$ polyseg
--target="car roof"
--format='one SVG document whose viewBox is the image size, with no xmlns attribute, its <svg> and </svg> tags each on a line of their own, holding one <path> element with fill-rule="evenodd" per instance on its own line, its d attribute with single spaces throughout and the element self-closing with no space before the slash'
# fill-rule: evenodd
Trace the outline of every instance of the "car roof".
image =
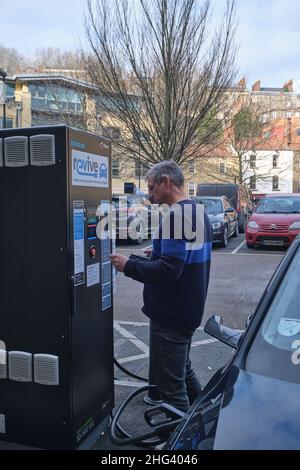
<svg viewBox="0 0 300 470">
<path fill-rule="evenodd" d="M 223 197 L 227 198 L 227 196 L 226 195 L 214 196 L 202 196 L 198 195 L 200 196 L 194 196 L 193 199 L 213 199 L 218 200 L 222 198 Z"/>
<path fill-rule="evenodd" d="M 279 193 L 277 194 L 273 194 L 265 195 L 264 198 L 281 197 L 300 197 L 300 193 L 289 193 L 285 194 L 283 193 Z"/>
</svg>

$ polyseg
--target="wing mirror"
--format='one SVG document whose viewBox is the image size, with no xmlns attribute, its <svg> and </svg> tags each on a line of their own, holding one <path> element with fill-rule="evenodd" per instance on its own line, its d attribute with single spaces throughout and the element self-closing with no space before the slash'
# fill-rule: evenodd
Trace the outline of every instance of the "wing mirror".
<svg viewBox="0 0 300 470">
<path fill-rule="evenodd" d="M 222 317 L 219 315 L 214 315 L 209 318 L 204 327 L 204 331 L 213 337 L 233 348 L 236 349 L 241 338 L 244 332 L 244 330 L 233 329 L 229 327 L 224 326 Z"/>
</svg>

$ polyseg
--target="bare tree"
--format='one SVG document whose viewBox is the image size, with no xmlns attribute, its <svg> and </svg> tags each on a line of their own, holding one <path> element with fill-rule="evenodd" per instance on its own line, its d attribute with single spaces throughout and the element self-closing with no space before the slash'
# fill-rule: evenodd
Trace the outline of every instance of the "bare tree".
<svg viewBox="0 0 300 470">
<path fill-rule="evenodd" d="M 25 64 L 26 62 L 24 58 L 16 49 L 12 48 L 8 48 L 1 45 L 0 46 L 0 68 L 6 69 L 5 70 L 9 73 L 15 73 L 20 71 L 25 68 Z"/>
<path fill-rule="evenodd" d="M 85 67 L 92 82 L 98 90 L 99 107 L 103 110 L 98 116 L 100 125 L 107 125 L 109 118 L 112 126 L 118 123 L 123 129 L 122 138 L 112 139 L 120 154 L 127 154 L 147 165 L 166 159 L 173 159 L 180 163 L 207 152 L 219 143 L 219 138 L 226 123 L 226 110 L 227 90 L 234 82 L 236 50 L 234 44 L 235 22 L 235 0 L 228 0 L 221 26 L 213 31 L 212 24 L 211 0 L 138 0 L 133 4 L 127 0 L 87 0 L 86 28 L 88 47 L 84 57 Z"/>
</svg>

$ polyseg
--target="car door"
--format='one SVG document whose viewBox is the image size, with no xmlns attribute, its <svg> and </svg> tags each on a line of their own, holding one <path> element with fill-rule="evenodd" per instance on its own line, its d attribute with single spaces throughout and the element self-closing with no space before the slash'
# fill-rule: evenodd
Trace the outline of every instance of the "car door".
<svg viewBox="0 0 300 470">
<path fill-rule="evenodd" d="M 227 221 L 229 236 L 230 236 L 234 233 L 235 229 L 235 223 L 236 225 L 235 218 L 235 211 L 231 212 L 225 212 L 229 209 L 233 209 L 231 204 L 229 200 L 225 197 L 224 196 L 223 203 L 225 213 L 225 217 Z"/>
</svg>

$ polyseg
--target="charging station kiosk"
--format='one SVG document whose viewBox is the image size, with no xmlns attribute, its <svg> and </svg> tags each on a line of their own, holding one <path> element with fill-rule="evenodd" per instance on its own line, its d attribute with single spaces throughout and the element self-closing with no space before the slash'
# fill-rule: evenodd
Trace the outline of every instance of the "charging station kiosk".
<svg viewBox="0 0 300 470">
<path fill-rule="evenodd" d="M 113 372 L 113 337 L 112 272 L 109 256 L 111 249 L 111 238 L 97 236 L 97 224 L 108 209 L 111 198 L 111 145 L 109 140 L 65 126 L 23 128 L 0 131 L 0 336 L 0 440 L 49 449 L 75 449 L 108 416 L 114 405 Z"/>
</svg>

